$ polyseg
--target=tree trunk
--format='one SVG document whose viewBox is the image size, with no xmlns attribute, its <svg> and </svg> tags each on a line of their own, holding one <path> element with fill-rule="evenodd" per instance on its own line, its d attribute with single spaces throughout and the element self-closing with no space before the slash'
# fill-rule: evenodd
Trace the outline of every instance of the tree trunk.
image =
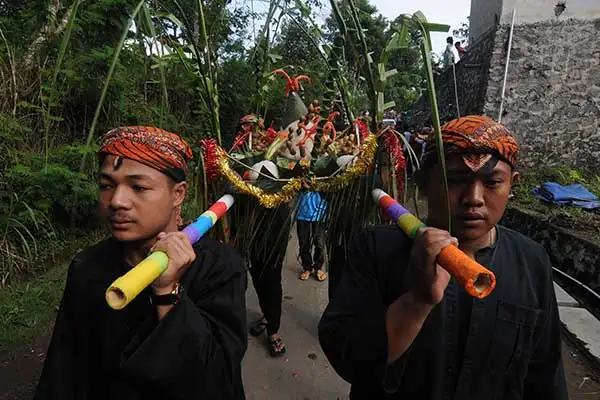
<svg viewBox="0 0 600 400">
<path fill-rule="evenodd" d="M 49 2 L 47 10 L 48 17 L 46 22 L 40 29 L 34 40 L 30 45 L 24 59 L 24 64 L 25 68 L 31 68 L 35 60 L 42 50 L 45 44 L 61 34 L 66 28 L 77 1 L 74 1 L 72 5 L 62 13 L 62 16 L 58 22 L 57 18 L 61 9 L 61 5 L 60 0 L 53 0 Z"/>
</svg>

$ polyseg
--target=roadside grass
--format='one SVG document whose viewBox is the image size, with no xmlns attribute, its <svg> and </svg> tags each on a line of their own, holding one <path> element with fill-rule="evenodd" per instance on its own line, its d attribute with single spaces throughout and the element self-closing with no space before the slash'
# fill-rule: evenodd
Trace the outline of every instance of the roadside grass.
<svg viewBox="0 0 600 400">
<path fill-rule="evenodd" d="M 32 280 L 8 286 L 0 290 L 0 354 L 10 351 L 29 342 L 36 334 L 45 328 L 54 320 L 62 296 L 67 274 L 68 262 L 48 271 Z"/>
<path fill-rule="evenodd" d="M 0 357 L 9 352 L 32 341 L 38 334 L 46 329 L 55 319 L 64 288 L 69 264 L 74 255 L 82 249 L 103 239 L 107 235 L 103 229 L 97 229 L 78 237 L 73 236 L 65 241 L 59 258 L 48 264 L 38 266 L 39 273 L 21 276 L 18 280 L 0 288 Z"/>
</svg>

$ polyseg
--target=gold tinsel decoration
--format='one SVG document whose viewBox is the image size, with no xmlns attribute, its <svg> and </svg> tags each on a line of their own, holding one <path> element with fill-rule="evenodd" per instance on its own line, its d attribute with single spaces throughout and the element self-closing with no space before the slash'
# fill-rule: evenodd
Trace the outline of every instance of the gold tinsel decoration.
<svg viewBox="0 0 600 400">
<path fill-rule="evenodd" d="M 301 190 L 303 178 L 296 178 L 292 179 L 285 184 L 279 192 L 271 194 L 259 188 L 244 181 L 240 175 L 231 168 L 227 153 L 219 147 L 217 147 L 216 154 L 220 171 L 237 189 L 258 199 L 260 204 L 266 208 L 274 208 L 282 204 L 290 202 L 297 194 Z M 323 180 L 317 181 L 315 180 L 308 182 L 312 190 L 326 192 L 333 192 L 341 190 L 349 184 L 352 180 L 366 172 L 372 164 L 378 147 L 377 136 L 374 134 L 369 134 L 364 140 L 361 153 L 357 156 L 356 161 L 343 172 L 339 175 Z"/>
<path fill-rule="evenodd" d="M 341 190 L 345 187 L 354 179 L 360 175 L 364 174 L 373 163 L 378 146 L 377 136 L 374 134 L 369 134 L 364 140 L 361 153 L 357 157 L 355 162 L 342 173 L 340 175 L 320 181 L 311 181 L 310 184 L 312 190 L 324 192 L 333 192 Z"/>
<path fill-rule="evenodd" d="M 266 208 L 274 208 L 282 204 L 290 202 L 297 194 L 301 188 L 302 178 L 295 178 L 286 183 L 279 192 L 271 194 L 267 193 L 263 190 L 244 181 L 237 172 L 230 167 L 227 155 L 220 147 L 217 147 L 218 164 L 221 173 L 239 190 L 258 199 L 260 204 Z"/>
</svg>

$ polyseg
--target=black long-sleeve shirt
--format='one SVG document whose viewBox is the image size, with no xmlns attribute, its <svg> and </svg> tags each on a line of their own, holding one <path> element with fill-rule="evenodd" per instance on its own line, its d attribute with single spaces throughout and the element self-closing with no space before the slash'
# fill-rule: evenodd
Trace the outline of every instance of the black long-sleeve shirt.
<svg viewBox="0 0 600 400">
<path fill-rule="evenodd" d="M 206 237 L 194 245 L 197 258 L 182 277 L 183 294 L 181 302 L 170 310 L 162 320 L 158 320 L 156 306 L 150 303 L 148 288 L 121 311 L 110 309 L 105 300 L 105 291 L 113 281 L 129 269 L 123 260 L 123 245 L 113 239 L 106 240 L 78 254 L 70 266 L 65 289 L 41 378 L 36 391 L 35 400 L 152 399 L 228 399 L 237 400 L 245 398 L 241 377 L 241 362 L 247 346 L 245 296 L 247 282 L 246 273 L 241 259 L 232 248 Z"/>
<path fill-rule="evenodd" d="M 453 279 L 449 285 L 442 302 L 434 308 L 407 352 L 394 363 L 387 365 L 388 343 L 386 328 L 386 311 L 389 305 L 410 289 L 410 280 L 407 265 L 412 242 L 395 226 L 371 227 L 357 238 L 350 250 L 349 261 L 335 295 L 319 323 L 319 337 L 323 350 L 336 371 L 351 384 L 351 400 L 402 399 L 438 400 L 495 399 L 511 400 L 522 399 L 568 399 L 561 356 L 560 323 L 548 255 L 541 246 L 522 235 L 506 228 L 498 227 L 497 241 L 493 246 L 482 250 L 476 255 L 477 260 L 495 273 L 497 284 L 495 290 L 483 300 L 467 297 Z"/>
</svg>

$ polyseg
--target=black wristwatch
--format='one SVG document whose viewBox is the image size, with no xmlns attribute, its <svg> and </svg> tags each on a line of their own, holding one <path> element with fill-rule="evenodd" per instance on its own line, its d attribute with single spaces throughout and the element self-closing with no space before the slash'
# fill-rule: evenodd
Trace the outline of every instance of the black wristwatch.
<svg viewBox="0 0 600 400">
<path fill-rule="evenodd" d="M 150 299 L 151 304 L 162 306 L 173 305 L 177 305 L 181 300 L 181 296 L 183 292 L 183 287 L 178 283 L 176 283 L 171 293 L 162 295 L 157 295 L 153 293 L 151 294 Z"/>
</svg>

